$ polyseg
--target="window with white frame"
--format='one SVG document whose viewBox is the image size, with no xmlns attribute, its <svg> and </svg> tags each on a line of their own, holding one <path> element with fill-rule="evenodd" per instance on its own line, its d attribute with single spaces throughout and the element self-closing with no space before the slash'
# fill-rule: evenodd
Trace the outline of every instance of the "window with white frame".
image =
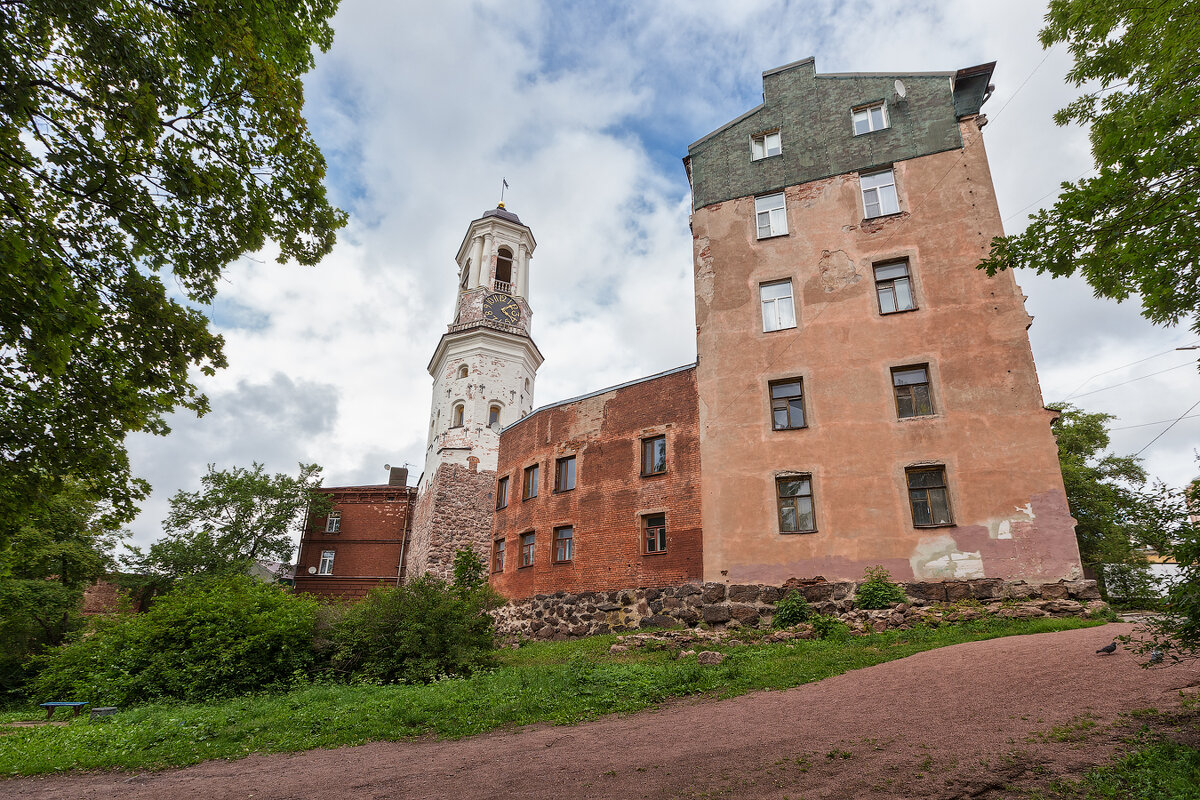
<svg viewBox="0 0 1200 800">
<path fill-rule="evenodd" d="M 887 128 L 889 124 L 885 105 L 882 101 L 877 103 L 857 108 L 852 111 L 854 134 L 859 135 Z"/>
<path fill-rule="evenodd" d="M 760 294 L 764 332 L 768 332 L 796 327 L 791 279 L 760 284 Z"/>
<path fill-rule="evenodd" d="M 335 551 L 331 550 L 325 550 L 321 552 L 321 557 L 318 569 L 318 574 L 323 575 L 332 575 L 335 555 Z"/>
<path fill-rule="evenodd" d="M 869 218 L 892 214 L 899 212 L 898 198 L 893 169 L 888 169 L 883 171 L 869 174 L 860 175 L 860 183 L 865 217 Z"/>
<path fill-rule="evenodd" d="M 786 216 L 784 194 L 780 193 L 755 198 L 755 206 L 757 233 L 759 239 L 782 235 L 787 233 L 787 221 Z"/>
<path fill-rule="evenodd" d="M 752 156 L 752 160 L 758 160 L 767 157 L 781 155 L 781 141 L 780 132 L 777 130 L 770 132 L 763 133 L 751 137 Z"/>
<path fill-rule="evenodd" d="M 907 258 L 874 266 L 874 274 L 876 282 L 876 289 L 880 312 L 886 314 L 916 309 L 913 295 Z"/>
<path fill-rule="evenodd" d="M 328 533 L 337 533 L 340 531 L 341 511 L 337 510 L 333 510 L 328 513 L 325 531 Z"/>
</svg>

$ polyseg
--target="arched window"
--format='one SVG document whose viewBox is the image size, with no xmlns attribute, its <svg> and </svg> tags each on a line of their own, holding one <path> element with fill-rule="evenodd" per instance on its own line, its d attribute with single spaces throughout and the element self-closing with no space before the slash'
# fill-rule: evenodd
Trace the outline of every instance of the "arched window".
<svg viewBox="0 0 1200 800">
<path fill-rule="evenodd" d="M 465 378 L 469 375 L 469 370 L 468 366 L 464 364 L 459 367 L 457 373 L 458 378 Z"/>
<path fill-rule="evenodd" d="M 489 426 L 499 426 L 500 422 L 500 412 L 501 410 L 499 405 L 494 404 L 489 407 Z"/>
<path fill-rule="evenodd" d="M 530 388 L 530 382 L 528 378 L 524 378 L 524 388 L 526 392 L 528 392 Z"/>
<path fill-rule="evenodd" d="M 512 251 L 505 247 L 501 247 L 498 251 L 495 278 L 497 291 L 503 291 L 507 292 L 511 290 L 513 258 Z"/>
<path fill-rule="evenodd" d="M 462 427 L 464 424 L 464 403 L 457 403 L 453 406 L 451 427 Z"/>
<path fill-rule="evenodd" d="M 465 291 L 468 287 L 469 276 L 471 267 L 471 261 L 468 259 L 462 270 L 460 278 L 460 289 Z"/>
</svg>

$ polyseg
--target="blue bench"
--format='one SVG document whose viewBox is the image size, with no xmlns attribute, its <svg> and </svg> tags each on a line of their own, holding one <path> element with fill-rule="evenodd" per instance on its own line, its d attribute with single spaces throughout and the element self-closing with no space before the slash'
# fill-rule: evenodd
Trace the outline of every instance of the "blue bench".
<svg viewBox="0 0 1200 800">
<path fill-rule="evenodd" d="M 62 707 L 71 708 L 75 717 L 79 715 L 83 707 L 89 704 L 86 702 L 71 701 L 69 702 L 51 702 L 38 704 L 47 710 L 47 720 L 51 720 L 56 709 Z"/>
</svg>

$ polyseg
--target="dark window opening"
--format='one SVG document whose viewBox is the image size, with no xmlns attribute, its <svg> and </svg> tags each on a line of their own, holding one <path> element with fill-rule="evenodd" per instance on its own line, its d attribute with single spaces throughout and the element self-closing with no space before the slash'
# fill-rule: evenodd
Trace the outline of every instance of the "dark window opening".
<svg viewBox="0 0 1200 800">
<path fill-rule="evenodd" d="M 797 476 L 780 477 L 776 478 L 780 529 L 784 533 L 811 532 L 816 531 L 812 492 L 811 475 L 799 475 Z"/>
<path fill-rule="evenodd" d="M 666 436 L 656 436 L 642 440 L 642 454 L 641 473 L 645 476 L 665 473 L 667 468 L 666 461 Z"/>
</svg>

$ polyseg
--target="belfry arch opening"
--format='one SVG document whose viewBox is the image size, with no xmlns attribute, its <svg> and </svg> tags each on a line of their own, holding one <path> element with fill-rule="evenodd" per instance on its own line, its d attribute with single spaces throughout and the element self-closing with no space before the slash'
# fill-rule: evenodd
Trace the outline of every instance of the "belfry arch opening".
<svg viewBox="0 0 1200 800">
<path fill-rule="evenodd" d="M 495 289 L 498 291 L 510 292 L 511 290 L 513 259 L 512 251 L 506 247 L 502 247 L 498 249 L 495 277 Z"/>
</svg>

